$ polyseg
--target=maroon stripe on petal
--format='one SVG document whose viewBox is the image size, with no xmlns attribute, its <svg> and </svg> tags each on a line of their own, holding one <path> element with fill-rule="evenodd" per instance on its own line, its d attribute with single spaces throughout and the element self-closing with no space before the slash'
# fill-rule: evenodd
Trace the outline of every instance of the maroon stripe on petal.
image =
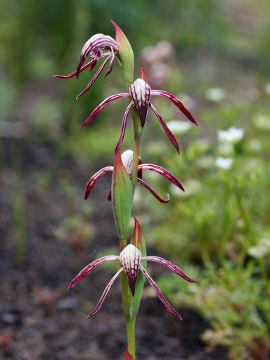
<svg viewBox="0 0 270 360">
<path fill-rule="evenodd" d="M 94 119 L 104 107 L 105 107 L 110 103 L 120 98 L 130 97 L 129 93 L 122 93 L 120 94 L 113 95 L 104 100 L 100 105 L 96 107 L 87 120 L 82 124 L 80 128 L 81 128 L 91 123 Z"/>
<path fill-rule="evenodd" d="M 168 193 L 166 199 L 162 199 L 153 189 L 152 187 L 143 180 L 141 178 L 137 177 L 137 182 L 138 182 L 143 186 L 149 191 L 150 191 L 153 196 L 162 203 L 168 203 L 170 201 L 170 197 Z"/>
<path fill-rule="evenodd" d="M 111 60 L 110 59 L 110 64 L 108 69 L 104 76 L 104 78 L 108 76 L 111 72 L 113 68 L 115 58 L 115 54 L 113 48 L 111 48 L 110 58 Z"/>
<path fill-rule="evenodd" d="M 138 169 L 147 170 L 153 171 L 161 175 L 167 179 L 172 183 L 178 187 L 183 191 L 184 191 L 184 189 L 182 185 L 178 180 L 177 178 L 173 176 L 170 172 L 163 168 L 159 166 L 152 164 L 142 164 L 138 166 Z"/>
<path fill-rule="evenodd" d="M 114 282 L 119 275 L 123 270 L 123 268 L 122 268 L 117 271 L 117 272 L 110 281 L 107 285 L 97 305 L 94 309 L 87 317 L 88 318 L 92 318 L 100 309 L 111 287 Z"/>
<path fill-rule="evenodd" d="M 77 64 L 76 78 L 78 78 L 79 74 L 81 71 L 80 71 L 83 64 L 86 59 L 87 55 L 83 54 L 81 54 L 80 57 L 78 65 Z"/>
<path fill-rule="evenodd" d="M 98 70 L 91 80 L 88 84 L 86 88 L 76 96 L 76 100 L 77 99 L 88 91 L 93 85 L 101 73 L 105 66 L 108 62 L 110 58 L 109 56 L 103 63 Z"/>
<path fill-rule="evenodd" d="M 132 295 L 134 296 L 135 292 L 135 288 L 138 275 L 139 266 L 140 262 L 141 254 L 140 250 L 135 246 L 132 244 L 128 244 L 120 254 L 120 262 L 123 267 L 124 272 L 125 272 Z"/>
<path fill-rule="evenodd" d="M 194 280 L 189 277 L 178 267 L 174 264 L 167 260 L 163 258 L 155 256 L 145 256 L 140 260 L 157 262 L 165 266 L 170 270 L 183 278 L 189 282 L 198 283 L 198 281 Z"/>
<path fill-rule="evenodd" d="M 143 273 L 147 279 L 150 283 L 157 295 L 160 300 L 163 304 L 167 310 L 179 319 L 182 320 L 181 316 L 180 315 L 168 302 L 157 285 L 144 268 L 140 263 L 140 269 Z"/>
<path fill-rule="evenodd" d="M 132 96 L 133 102 L 138 112 L 140 119 L 142 128 L 144 126 L 147 113 L 149 105 L 151 88 L 150 87 L 143 79 L 139 78 L 132 83 L 129 89 L 131 96 Z"/>
<path fill-rule="evenodd" d="M 82 270 L 79 273 L 71 282 L 68 287 L 68 289 L 72 289 L 77 283 L 89 274 L 98 266 L 105 262 L 119 260 L 119 256 L 115 256 L 111 255 L 110 256 L 106 256 L 98 259 L 94 261 L 89 264 Z"/>
<path fill-rule="evenodd" d="M 158 119 L 164 131 L 168 137 L 170 141 L 180 155 L 179 145 L 176 139 L 166 124 L 162 117 L 154 106 L 150 103 L 149 104 L 149 105 L 152 110 Z"/>
<path fill-rule="evenodd" d="M 151 95 L 156 95 L 165 97 L 172 101 L 185 115 L 188 119 L 196 125 L 198 126 L 198 125 L 195 119 L 185 106 L 183 104 L 181 101 L 171 94 L 166 92 L 167 91 L 159 90 L 151 90 Z"/>
<path fill-rule="evenodd" d="M 133 102 L 130 102 L 130 103 L 127 107 L 124 114 L 122 124 L 121 132 L 120 137 L 117 144 L 115 148 L 115 154 L 119 151 L 122 145 L 125 134 L 127 122 L 128 115 L 130 111 L 131 107 L 133 104 Z"/>
<path fill-rule="evenodd" d="M 108 172 L 112 172 L 114 168 L 112 167 L 114 166 L 109 166 L 101 169 L 93 175 L 87 183 L 86 187 L 85 196 L 85 200 L 88 198 L 93 188 L 96 183 L 104 174 Z"/>
<path fill-rule="evenodd" d="M 74 72 L 68 75 L 53 75 L 54 77 L 64 79 L 68 79 L 76 76 L 77 75 L 77 71 Z M 81 68 L 79 72 L 82 72 L 83 71 L 90 66 L 92 67 L 93 62 L 95 62 L 95 60 L 92 60 L 89 62 Z"/>
</svg>

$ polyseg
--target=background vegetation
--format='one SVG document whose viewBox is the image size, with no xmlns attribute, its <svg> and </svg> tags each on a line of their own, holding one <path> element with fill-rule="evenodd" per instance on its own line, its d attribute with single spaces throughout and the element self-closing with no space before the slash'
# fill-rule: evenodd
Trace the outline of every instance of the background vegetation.
<svg viewBox="0 0 270 360">
<path fill-rule="evenodd" d="M 144 162 L 152 162 L 167 167 L 180 179 L 187 191 L 182 194 L 158 178 L 151 179 L 159 193 L 171 192 L 171 203 L 162 206 L 138 188 L 135 211 L 149 236 L 148 240 L 157 251 L 166 253 L 189 274 L 200 281 L 200 286 L 184 284 L 174 276 L 160 276 L 159 284 L 171 301 L 178 305 L 193 308 L 210 321 L 212 327 L 202 335 L 210 348 L 220 344 L 227 345 L 233 359 L 266 359 L 270 357 L 270 299 L 269 276 L 270 244 L 270 173 L 269 166 L 270 104 L 270 60 L 270 4 L 268 0 L 257 2 L 249 0 L 220 0 L 122 1 L 60 0 L 56 1 L 12 0 L 0 3 L 1 19 L 0 24 L 1 51 L 0 56 L 0 138 L 15 141 L 20 138 L 30 142 L 47 142 L 56 147 L 56 156 L 70 155 L 75 162 L 101 167 L 113 162 L 112 150 L 117 142 L 124 105 L 119 101 L 99 116 L 92 125 L 79 132 L 78 128 L 93 108 L 107 95 L 123 91 L 124 83 L 117 64 L 108 79 L 98 81 L 91 91 L 76 102 L 75 96 L 86 84 L 90 74 L 84 72 L 77 81 L 52 79 L 54 73 L 68 73 L 75 70 L 82 46 L 91 34 L 100 32 L 114 36 L 113 28 L 108 20 L 113 19 L 123 28 L 134 48 L 139 73 L 140 65 L 144 65 L 153 88 L 162 88 L 178 95 L 194 114 L 200 126 L 194 129 L 166 100 L 158 102 L 159 110 L 172 127 L 181 144 L 181 156 L 176 155 L 159 128 L 157 121 L 149 115 L 143 136 L 142 155 Z M 24 189 L 19 181 L 14 181 L 18 196 L 10 199 L 14 217 L 13 229 L 18 258 L 25 257 L 27 234 L 25 226 Z M 84 241 L 93 235 L 87 224 L 85 213 L 65 221 L 55 236 L 57 240 L 72 233 Z M 14 146 L 11 156 L 12 166 L 19 180 L 21 171 L 20 155 Z M 40 192 L 50 185 L 50 174 L 41 171 L 36 181 Z M 67 180 L 63 179 L 63 190 L 72 205 L 76 194 Z M 219 132 L 233 127 L 242 131 L 233 130 L 227 138 Z M 131 141 L 128 133 L 123 148 Z M 0 155 L 1 165 L 7 160 Z M 156 45 L 162 40 L 168 42 Z"/>
</svg>

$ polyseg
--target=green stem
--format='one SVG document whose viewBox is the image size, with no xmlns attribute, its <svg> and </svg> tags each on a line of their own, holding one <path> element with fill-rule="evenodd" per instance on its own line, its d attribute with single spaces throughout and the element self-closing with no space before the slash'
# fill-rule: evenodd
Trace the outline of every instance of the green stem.
<svg viewBox="0 0 270 360">
<path fill-rule="evenodd" d="M 130 354 L 133 358 L 135 360 L 136 355 L 135 350 L 135 320 L 128 320 L 130 321 L 126 321 L 127 332 L 128 344 L 128 349 Z"/>
<path fill-rule="evenodd" d="M 136 353 L 135 348 L 135 324 L 136 316 L 132 318 L 131 304 L 132 298 L 128 283 L 126 277 L 124 273 L 122 273 L 121 276 L 122 301 L 123 308 L 126 321 L 127 337 L 128 346 L 128 350 L 130 354 L 133 358 L 135 360 Z"/>
<path fill-rule="evenodd" d="M 135 360 L 136 355 L 135 346 L 135 327 L 136 315 L 138 310 L 136 304 L 140 303 L 142 290 L 140 293 L 140 296 L 134 298 L 131 293 L 126 276 L 123 272 L 121 275 L 121 281 L 122 303 L 125 317 L 126 321 L 127 337 L 128 345 L 128 350 L 130 354 L 133 358 Z M 139 118 L 137 111 L 133 106 L 131 112 L 133 124 L 133 129 L 134 133 L 133 140 L 133 161 L 131 178 L 133 195 L 134 195 L 137 180 L 139 159 L 140 141 L 141 130 Z M 127 84 L 128 90 L 133 80 L 133 67 L 131 65 L 132 73 L 125 74 L 125 78 L 130 80 L 127 80 Z M 127 239 L 120 239 L 120 245 L 121 251 L 125 247 L 127 243 Z"/>
<path fill-rule="evenodd" d="M 130 354 L 133 358 L 135 360 L 136 353 L 135 348 L 135 328 L 136 314 L 134 314 L 134 299 L 137 304 L 137 301 L 140 302 L 140 298 L 135 300 L 131 295 L 129 287 L 125 274 L 121 274 L 121 280 L 122 300 L 123 308 L 126 320 L 127 335 L 128 345 L 128 350 Z M 140 141 L 140 125 L 137 114 L 134 108 L 131 111 L 132 116 L 134 133 L 133 144 L 133 161 L 131 178 L 132 184 L 133 195 L 134 195 L 136 184 L 138 172 L 139 155 Z M 120 244 L 121 250 L 123 249 L 123 245 L 127 243 L 121 239 Z"/>
</svg>

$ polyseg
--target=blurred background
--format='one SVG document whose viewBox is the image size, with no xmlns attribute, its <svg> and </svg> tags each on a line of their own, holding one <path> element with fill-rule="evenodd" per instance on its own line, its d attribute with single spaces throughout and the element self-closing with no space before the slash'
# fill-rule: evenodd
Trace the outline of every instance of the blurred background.
<svg viewBox="0 0 270 360">
<path fill-rule="evenodd" d="M 105 359 L 122 359 L 125 347 L 124 322 L 120 305 L 119 284 L 115 285 L 97 318 L 86 322 L 85 315 L 97 301 L 114 270 L 106 265 L 70 293 L 66 291 L 67 284 L 83 266 L 104 253 L 117 254 L 117 239 L 110 205 L 106 198 L 110 183 L 110 176 L 101 180 L 88 201 L 83 200 L 85 183 L 96 170 L 113 163 L 113 150 L 118 139 L 125 103 L 121 101 L 112 104 L 100 114 L 90 126 L 79 131 L 79 126 L 103 99 L 112 94 L 126 91 L 122 73 L 117 61 L 111 74 L 103 81 L 101 77 L 89 92 L 76 101 L 75 97 L 86 85 L 92 76 L 86 70 L 78 79 L 62 80 L 53 78 L 52 74 L 67 74 L 75 71 L 83 44 L 93 34 L 102 33 L 114 36 L 111 18 L 123 29 L 134 49 L 136 66 L 135 78 L 139 76 L 141 65 L 145 67 L 151 87 L 168 91 L 179 97 L 197 119 L 199 127 L 192 126 L 172 104 L 163 98 L 155 100 L 160 112 L 180 144 L 181 156 L 177 155 L 154 117 L 149 113 L 144 130 L 141 149 L 142 161 L 164 166 L 180 179 L 186 191 L 182 193 L 158 177 L 145 174 L 145 178 L 162 196 L 171 193 L 171 203 L 160 204 L 140 187 L 136 191 L 133 212 L 140 220 L 150 253 L 164 256 L 176 263 L 190 276 L 200 281 L 199 285 L 189 284 L 155 266 L 149 270 L 170 302 L 180 311 L 184 319 L 180 324 L 167 313 L 146 285 L 141 307 L 137 330 L 138 358 L 147 360 L 160 359 L 244 359 L 270 359 L 270 290 L 269 286 L 270 234 L 270 144 L 270 60 L 270 4 L 268 0 L 192 0 L 150 1 L 62 0 L 0 1 L 0 169 L 0 229 L 1 239 L 0 286 L 1 296 L 0 319 L 0 354 L 6 359 Z M 132 138 L 132 128 L 128 127 L 123 149 L 129 149 Z"/>
</svg>

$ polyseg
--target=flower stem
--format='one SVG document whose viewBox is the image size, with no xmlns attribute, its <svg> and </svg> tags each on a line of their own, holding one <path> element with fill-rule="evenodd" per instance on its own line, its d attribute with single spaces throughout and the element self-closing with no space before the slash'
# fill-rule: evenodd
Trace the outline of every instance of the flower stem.
<svg viewBox="0 0 270 360">
<path fill-rule="evenodd" d="M 121 276 L 122 299 L 122 303 L 125 317 L 126 321 L 127 336 L 128 344 L 128 350 L 130 354 L 133 358 L 135 360 L 135 325 L 136 315 L 134 318 L 132 317 L 131 304 L 131 294 L 129 288 L 129 287 L 125 274 L 122 273 Z"/>
<path fill-rule="evenodd" d="M 136 356 L 135 349 L 135 320 L 130 320 L 126 322 L 127 331 L 128 345 L 128 350 L 130 354 L 133 358 L 135 360 Z"/>
</svg>

